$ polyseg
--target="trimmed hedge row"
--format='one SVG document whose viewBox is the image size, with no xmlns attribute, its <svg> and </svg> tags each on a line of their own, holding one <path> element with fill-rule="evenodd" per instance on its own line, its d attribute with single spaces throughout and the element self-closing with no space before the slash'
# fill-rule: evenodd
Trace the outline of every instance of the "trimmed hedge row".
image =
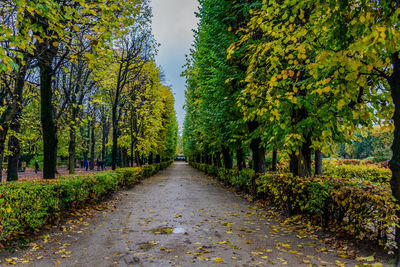
<svg viewBox="0 0 400 267">
<path fill-rule="evenodd" d="M 393 249 L 395 225 L 400 222 L 396 214 L 400 209 L 391 194 L 390 186 L 386 183 L 379 185 L 366 181 L 358 181 L 354 179 L 322 176 L 307 178 L 294 177 L 289 173 L 267 172 L 256 179 L 258 198 L 267 199 L 292 215 L 301 215 L 319 222 L 329 231 L 346 233 L 361 240 L 374 240 L 389 249 Z M 213 175 L 233 186 L 237 180 L 239 185 L 246 185 L 246 191 L 251 192 L 249 181 L 255 174 L 247 169 L 241 172 L 237 170 L 227 170 L 223 168 L 210 167 L 205 164 L 190 163 L 194 167 Z"/>
<path fill-rule="evenodd" d="M 244 169 L 240 171 L 236 168 L 230 169 L 220 168 L 214 165 L 196 163 L 194 162 L 190 162 L 190 165 L 197 169 L 198 169 L 210 175 L 215 176 L 221 181 L 228 185 L 232 186 L 236 189 L 240 191 L 250 192 L 251 185 L 250 182 L 251 179 L 255 174 L 254 170 L 250 169 Z"/>
<path fill-rule="evenodd" d="M 81 175 L 61 177 L 55 180 L 28 181 L 14 182 L 0 185 L 0 242 L 12 239 L 17 236 L 36 231 L 44 225 L 48 224 L 50 220 L 61 214 L 90 200 L 97 201 L 114 192 L 121 187 L 127 187 L 132 186 L 141 180 L 147 178 L 170 165 L 172 161 L 150 165 L 146 165 L 139 167 L 119 169 L 115 171 L 108 171 Z"/>
<path fill-rule="evenodd" d="M 323 171 L 325 175 L 330 176 L 344 178 L 360 179 L 377 183 L 389 183 L 391 178 L 391 170 L 388 168 L 383 168 L 379 166 L 370 164 L 360 165 L 341 164 L 341 162 L 335 161 L 324 161 L 323 166 Z"/>
</svg>

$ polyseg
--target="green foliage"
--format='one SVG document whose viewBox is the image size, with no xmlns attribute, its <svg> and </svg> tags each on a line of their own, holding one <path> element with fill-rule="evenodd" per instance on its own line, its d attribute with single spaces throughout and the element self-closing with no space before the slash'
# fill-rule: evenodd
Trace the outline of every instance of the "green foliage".
<svg viewBox="0 0 400 267">
<path fill-rule="evenodd" d="M 108 171 L 82 175 L 61 177 L 60 179 L 49 181 L 34 181 L 14 182 L 0 185 L 0 241 L 10 240 L 22 235 L 36 231 L 46 224 L 53 218 L 58 216 L 62 213 L 91 201 L 97 201 L 114 192 L 120 187 L 133 185 L 142 179 L 147 178 L 170 165 L 172 161 L 151 165 L 145 165 L 141 167 L 119 169 L 116 171 Z"/>
<path fill-rule="evenodd" d="M 399 219 L 396 214 L 400 209 L 392 196 L 389 184 L 385 183 L 381 185 L 349 178 L 342 178 L 323 176 L 304 178 L 295 177 L 288 173 L 281 173 L 269 172 L 262 175 L 256 180 L 258 197 L 269 200 L 291 215 L 300 215 L 306 218 L 313 217 L 322 224 L 330 231 L 337 232 L 344 232 L 362 240 L 374 240 L 390 249 L 393 249 L 393 232 L 395 225 L 399 223 Z M 216 170 L 215 176 L 226 184 L 234 187 L 238 190 L 251 192 L 251 186 L 249 182 L 255 174 L 253 170 L 247 169 L 240 171 L 236 169 L 228 170 L 224 168 L 211 167 L 204 164 L 190 162 L 191 166 L 203 171 Z"/>
<path fill-rule="evenodd" d="M 345 232 L 362 240 L 374 240 L 387 247 L 392 248 L 393 243 L 391 242 L 395 225 L 400 221 L 396 214 L 400 208 L 391 195 L 391 190 L 389 184 L 374 185 L 366 181 L 357 181 L 353 179 L 329 177 L 320 177 L 304 178 L 294 177 L 290 174 L 284 173 L 279 174 L 275 173 L 267 173 L 260 177 L 258 189 L 259 195 L 270 200 L 274 203 L 288 211 L 292 214 L 306 214 L 314 216 L 327 226 L 329 231 L 340 232 Z"/>
<path fill-rule="evenodd" d="M 360 165 L 344 164 L 340 161 L 323 161 L 323 171 L 325 175 L 333 177 L 337 177 L 368 181 L 376 183 L 389 183 L 392 176 L 392 173 L 390 169 L 377 166 L 378 165 L 368 164 Z"/>
</svg>

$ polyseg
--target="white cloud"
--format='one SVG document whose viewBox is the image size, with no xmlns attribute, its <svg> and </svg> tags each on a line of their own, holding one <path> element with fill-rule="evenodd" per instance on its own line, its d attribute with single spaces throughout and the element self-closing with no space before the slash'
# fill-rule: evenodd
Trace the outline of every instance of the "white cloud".
<svg viewBox="0 0 400 267">
<path fill-rule="evenodd" d="M 182 131 L 184 116 L 184 111 L 182 107 L 184 104 L 184 97 L 185 83 L 184 78 L 179 76 L 182 71 L 182 67 L 185 63 L 185 54 L 188 54 L 193 40 L 193 33 L 192 29 L 196 28 L 197 20 L 194 13 L 197 9 L 198 4 L 197 0 L 152 0 L 151 4 L 153 11 L 153 33 L 158 43 L 160 42 L 159 53 L 156 59 L 158 65 L 161 65 L 166 75 L 167 82 L 172 86 L 176 101 L 175 106 L 180 127 Z"/>
</svg>

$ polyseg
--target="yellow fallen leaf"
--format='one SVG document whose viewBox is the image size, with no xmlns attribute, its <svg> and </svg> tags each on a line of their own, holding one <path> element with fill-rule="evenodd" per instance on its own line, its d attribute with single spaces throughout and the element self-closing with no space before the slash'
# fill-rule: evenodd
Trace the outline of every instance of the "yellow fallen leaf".
<svg viewBox="0 0 400 267">
<path fill-rule="evenodd" d="M 374 261 L 374 253 L 373 255 L 366 257 L 357 257 L 356 260 L 359 261 L 367 261 L 369 262 Z"/>
<path fill-rule="evenodd" d="M 276 243 L 279 245 L 286 248 L 290 248 L 290 245 L 288 244 L 280 243 Z"/>
<path fill-rule="evenodd" d="M 213 259 L 215 260 L 214 261 L 217 263 L 225 262 L 224 261 L 224 259 L 217 257 Z"/>
</svg>

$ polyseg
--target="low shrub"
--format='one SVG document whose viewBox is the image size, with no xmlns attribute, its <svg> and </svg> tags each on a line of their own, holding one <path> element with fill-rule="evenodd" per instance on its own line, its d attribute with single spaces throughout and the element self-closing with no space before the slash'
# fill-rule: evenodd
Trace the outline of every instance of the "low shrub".
<svg viewBox="0 0 400 267">
<path fill-rule="evenodd" d="M 349 178 L 321 177 L 304 178 L 294 177 L 290 174 L 286 173 L 266 173 L 259 178 L 258 183 L 258 192 L 261 196 L 270 200 L 287 211 L 292 215 L 299 214 L 307 214 L 315 218 L 320 220 L 323 225 L 331 231 L 340 231 L 345 232 L 361 240 L 376 240 L 387 247 L 392 248 L 394 235 L 395 226 L 399 221 L 396 215 L 399 208 L 391 194 L 390 186 L 386 184 L 379 185 L 373 184 L 367 181 L 357 181 Z"/>
<path fill-rule="evenodd" d="M 244 169 L 240 171 L 236 168 L 230 169 L 229 170 L 222 167 L 218 167 L 214 165 L 208 164 L 202 164 L 194 162 L 188 162 L 191 166 L 204 172 L 210 175 L 215 176 L 221 181 L 227 185 L 235 187 L 237 190 L 249 192 L 250 188 L 250 183 L 251 179 L 255 176 L 255 172 L 251 169 Z"/>
<path fill-rule="evenodd" d="M 384 182 L 380 185 L 369 181 L 387 181 L 386 169 L 365 165 L 342 165 L 335 170 L 338 176 L 345 173 L 348 177 L 319 176 L 308 178 L 293 177 L 291 173 L 275 172 L 266 172 L 256 179 L 258 198 L 267 199 L 287 212 L 291 215 L 298 215 L 305 216 L 319 222 L 328 230 L 335 232 L 342 232 L 362 240 L 374 240 L 389 249 L 393 249 L 395 226 L 400 222 L 396 214 L 400 209 L 391 194 L 390 184 Z M 215 172 L 218 179 L 240 190 L 251 192 L 251 186 L 250 182 L 256 175 L 252 169 L 245 169 L 241 171 L 235 168 L 230 170 L 207 166 L 207 173 Z M 355 172 L 353 168 L 364 168 L 363 176 L 350 175 Z M 197 169 L 204 169 L 205 164 L 189 163 Z"/>
<path fill-rule="evenodd" d="M 133 168 L 125 168 L 112 171 L 100 172 L 82 175 L 61 177 L 55 180 L 27 181 L 12 182 L 5 184 L 0 184 L 0 242 L 13 239 L 18 236 L 36 231 L 60 214 L 89 201 L 97 201 L 114 192 L 119 188 L 125 186 L 131 186 L 140 180 L 148 177 L 159 171 L 161 167 L 166 168 L 172 161 L 162 163 Z"/>
<path fill-rule="evenodd" d="M 323 161 L 323 171 L 324 175 L 335 177 L 345 178 L 349 178 L 353 179 L 370 181 L 376 183 L 386 183 L 390 182 L 391 176 L 391 170 L 387 168 L 383 168 L 376 165 L 370 164 L 360 164 L 356 165 L 345 163 L 341 161 Z"/>
</svg>

